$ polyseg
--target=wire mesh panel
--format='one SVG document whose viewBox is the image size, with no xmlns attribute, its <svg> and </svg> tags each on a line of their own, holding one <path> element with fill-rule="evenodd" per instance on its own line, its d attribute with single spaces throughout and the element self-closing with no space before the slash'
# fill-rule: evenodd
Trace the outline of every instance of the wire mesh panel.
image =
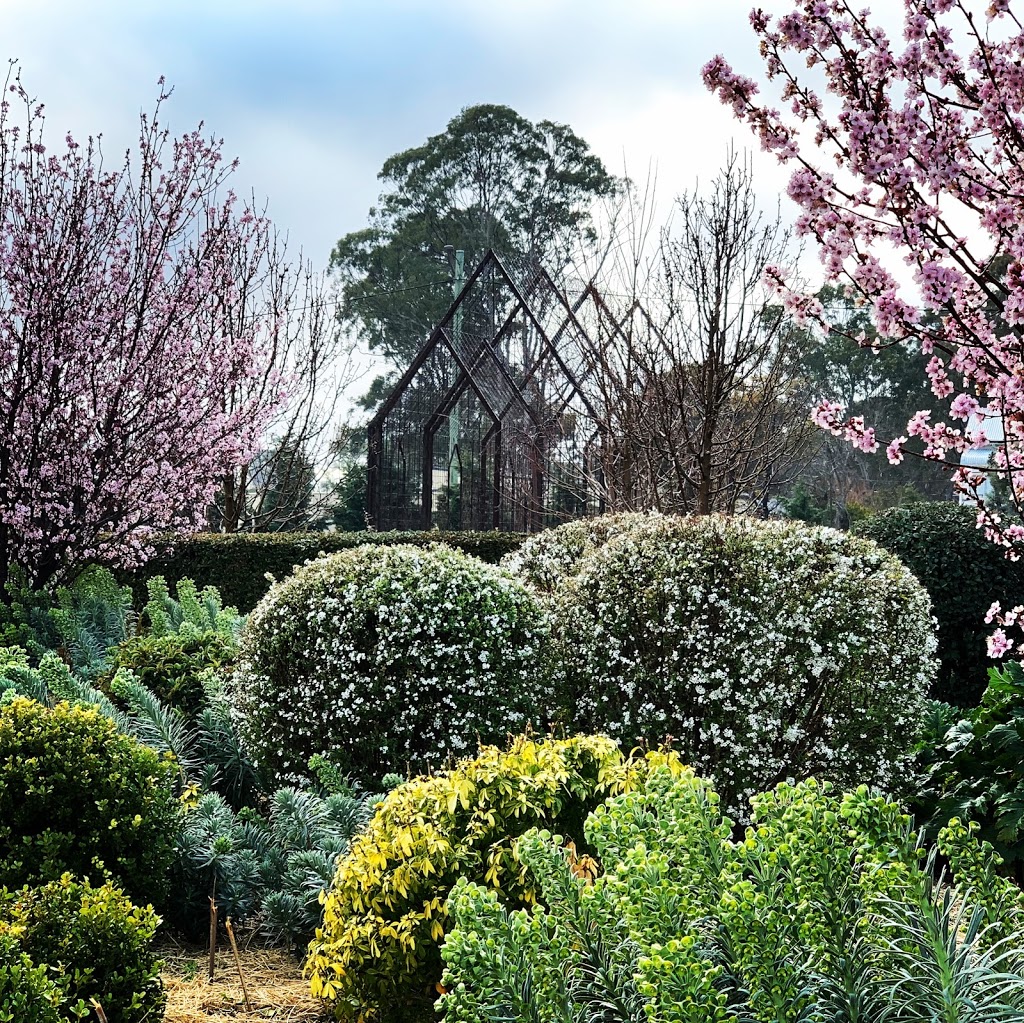
<svg viewBox="0 0 1024 1023">
<path fill-rule="evenodd" d="M 369 511 L 377 529 L 500 529 L 528 532 L 602 510 L 600 486 L 604 435 L 587 382 L 595 348 L 578 313 L 588 294 L 584 292 L 571 303 L 536 262 L 522 259 L 509 264 L 490 251 L 470 276 L 459 295 L 369 426 Z"/>
</svg>

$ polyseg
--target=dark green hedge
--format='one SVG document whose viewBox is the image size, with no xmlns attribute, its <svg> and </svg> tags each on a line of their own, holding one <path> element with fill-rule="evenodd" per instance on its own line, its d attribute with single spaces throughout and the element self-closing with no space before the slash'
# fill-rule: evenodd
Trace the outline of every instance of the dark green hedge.
<svg viewBox="0 0 1024 1023">
<path fill-rule="evenodd" d="M 294 567 L 323 553 L 332 553 L 366 544 L 408 544 L 423 545 L 442 542 L 491 563 L 497 563 L 505 554 L 517 549 L 526 539 L 525 534 L 493 532 L 326 532 L 248 534 L 199 534 L 176 541 L 128 580 L 136 591 L 137 601 L 145 602 L 145 578 L 162 574 L 170 584 L 184 577 L 191 578 L 198 586 L 213 585 L 219 590 L 225 605 L 233 605 L 244 613 L 252 609 L 269 588 L 268 573 L 279 579 L 291 574 Z"/>
<path fill-rule="evenodd" d="M 987 656 L 986 639 L 994 627 L 985 624 L 984 618 L 993 601 L 999 600 L 1005 609 L 1024 603 L 1024 561 L 1013 562 L 1004 557 L 1004 549 L 990 542 L 976 526 L 976 512 L 952 502 L 922 503 L 891 509 L 855 525 L 852 532 L 870 538 L 901 558 L 929 592 L 938 622 L 940 669 L 932 688 L 931 696 L 962 707 L 976 706 L 986 688 L 988 668 L 998 663 Z"/>
</svg>

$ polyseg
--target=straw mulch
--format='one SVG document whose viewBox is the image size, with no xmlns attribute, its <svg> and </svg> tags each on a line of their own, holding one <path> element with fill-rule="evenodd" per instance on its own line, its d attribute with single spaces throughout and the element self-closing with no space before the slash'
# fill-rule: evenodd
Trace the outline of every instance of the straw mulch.
<svg viewBox="0 0 1024 1023">
<path fill-rule="evenodd" d="M 208 957 L 204 950 L 173 947 L 159 950 L 165 963 L 163 977 L 168 996 L 165 1023 L 240 1023 L 271 1020 L 281 1023 L 318 1023 L 330 1018 L 322 1004 L 310 996 L 308 981 L 303 979 L 301 963 L 280 950 L 258 948 L 240 950 L 240 960 L 251 1007 L 247 1012 L 234 959 L 229 949 L 218 951 L 213 982 L 208 981 Z"/>
</svg>

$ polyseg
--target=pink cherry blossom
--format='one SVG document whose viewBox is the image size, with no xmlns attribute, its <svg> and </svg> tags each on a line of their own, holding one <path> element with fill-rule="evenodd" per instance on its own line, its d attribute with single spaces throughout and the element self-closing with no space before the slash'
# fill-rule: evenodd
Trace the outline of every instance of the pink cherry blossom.
<svg viewBox="0 0 1024 1023">
<path fill-rule="evenodd" d="M 267 219 L 244 206 L 227 187 L 233 165 L 224 165 L 219 143 L 196 130 L 174 139 L 158 123 L 164 90 L 151 117 L 143 114 L 137 148 L 119 167 L 103 160 L 98 141 L 65 139 L 63 151 L 43 147 L 43 117 L 15 74 L 7 83 L 8 102 L 0 108 L 0 462 L 0 584 L 10 565 L 21 566 L 35 585 L 64 578 L 92 559 L 131 565 L 145 555 L 156 532 L 198 526 L 224 474 L 249 458 L 266 418 L 280 399 L 280 380 L 261 390 L 245 386 L 268 368 L 260 325 L 246 311 L 263 272 L 269 234 Z"/>
</svg>

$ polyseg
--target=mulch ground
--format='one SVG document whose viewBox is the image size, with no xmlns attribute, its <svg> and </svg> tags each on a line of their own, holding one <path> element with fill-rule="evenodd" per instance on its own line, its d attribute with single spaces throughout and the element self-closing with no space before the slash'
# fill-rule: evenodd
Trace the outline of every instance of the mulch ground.
<svg viewBox="0 0 1024 1023">
<path fill-rule="evenodd" d="M 158 952 L 165 963 L 162 973 L 168 996 L 166 1023 L 236 1023 L 271 1020 L 281 1023 L 319 1023 L 331 1017 L 322 1004 L 310 996 L 308 981 L 303 979 L 301 962 L 284 952 L 275 949 L 247 948 L 240 949 L 240 962 L 251 1009 L 246 1009 L 242 986 L 230 948 L 221 949 L 216 956 L 213 981 L 208 980 L 208 954 L 202 949 L 168 946 Z"/>
</svg>

